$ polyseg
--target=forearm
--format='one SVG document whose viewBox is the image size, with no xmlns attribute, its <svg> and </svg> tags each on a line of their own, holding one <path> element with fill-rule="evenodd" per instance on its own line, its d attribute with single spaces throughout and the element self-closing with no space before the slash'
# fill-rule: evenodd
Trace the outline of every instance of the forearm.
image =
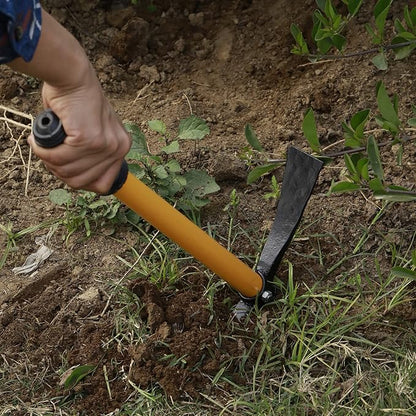
<svg viewBox="0 0 416 416">
<path fill-rule="evenodd" d="M 85 82 L 85 78 L 93 72 L 92 68 L 83 49 L 75 38 L 53 18 L 46 12 L 42 9 L 42 30 L 38 45 L 33 58 L 30 62 L 26 62 L 21 58 L 17 58 L 8 64 L 12 69 L 40 79 L 44 81 L 53 87 L 61 89 L 74 89 L 81 85 Z"/>
<path fill-rule="evenodd" d="M 31 135 L 28 140 L 34 152 L 54 174 L 73 188 L 89 190 L 103 194 L 108 191 L 119 171 L 122 160 L 130 146 L 130 138 L 103 92 L 94 70 L 81 46 L 75 38 L 52 17 L 42 10 L 42 30 L 35 52 L 31 60 L 27 62 L 19 57 L 7 65 L 15 70 L 35 77 L 44 81 L 42 95 L 44 106 L 53 110 L 61 120 L 66 134 L 66 139 L 61 145 L 51 149 L 40 148 Z"/>
</svg>

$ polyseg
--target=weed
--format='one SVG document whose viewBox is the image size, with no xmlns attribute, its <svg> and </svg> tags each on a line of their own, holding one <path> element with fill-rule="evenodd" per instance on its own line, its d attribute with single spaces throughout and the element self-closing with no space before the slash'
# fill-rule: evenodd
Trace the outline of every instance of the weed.
<svg viewBox="0 0 416 416">
<path fill-rule="evenodd" d="M 230 194 L 230 202 L 226 205 L 227 206 L 223 209 L 228 212 L 229 216 L 229 223 L 227 241 L 227 249 L 230 250 L 232 245 L 232 232 L 234 228 L 234 222 L 236 218 L 237 213 L 240 202 L 240 198 L 238 197 L 236 189 L 233 189 Z"/>
<path fill-rule="evenodd" d="M 110 196 L 106 197 L 101 197 L 91 192 L 82 191 L 75 193 L 62 189 L 54 189 L 49 194 L 50 200 L 54 203 L 65 208 L 65 218 L 60 220 L 60 224 L 67 228 L 66 241 L 68 241 L 72 234 L 83 227 L 87 239 L 93 232 L 92 226 L 96 227 L 100 227 L 106 224 L 114 224 L 128 221 L 120 209 L 121 203 Z M 107 230 L 107 233 L 111 233 L 114 230 Z"/>
<path fill-rule="evenodd" d="M 149 122 L 149 128 L 160 135 L 160 140 L 163 145 L 159 153 L 153 155 L 149 152 L 146 139 L 144 134 L 137 125 L 129 123 L 125 124 L 132 137 L 133 142 L 132 147 L 126 158 L 130 159 L 129 170 L 145 183 L 170 202 L 174 202 L 177 208 L 192 216 L 197 217 L 199 210 L 209 202 L 206 196 L 219 190 L 215 180 L 204 171 L 193 169 L 183 173 L 180 164 L 174 157 L 180 150 L 181 141 L 192 140 L 196 142 L 203 139 L 209 132 L 209 128 L 202 119 L 193 115 L 180 122 L 177 134 L 173 136 L 167 130 L 166 124 L 159 120 L 153 120 Z"/>
<path fill-rule="evenodd" d="M 74 388 L 80 381 L 93 372 L 97 367 L 93 365 L 77 365 L 69 369 L 61 376 L 61 380 L 60 385 L 64 387 L 65 389 L 69 390 Z"/>
<path fill-rule="evenodd" d="M 316 51 L 311 53 L 302 31 L 296 24 L 292 24 L 290 30 L 295 42 L 291 53 L 307 57 L 312 61 L 323 59 L 335 59 L 353 57 L 364 55 L 375 55 L 371 61 L 379 70 L 386 70 L 388 66 L 388 59 L 387 52 L 393 51 L 396 59 L 403 59 L 409 56 L 416 47 L 416 8 L 410 9 L 406 4 L 403 14 L 403 20 L 396 19 L 394 23 L 395 34 L 390 43 L 386 43 L 385 34 L 386 19 L 393 0 L 378 0 L 373 9 L 374 19 L 374 25 L 367 23 L 365 27 L 370 37 L 370 43 L 376 47 L 364 51 L 345 54 L 347 39 L 343 33 L 348 23 L 359 13 L 363 0 L 342 0 L 346 7 L 345 15 L 338 11 L 331 0 L 316 0 L 318 8 L 313 14 L 313 22 L 312 37 Z M 334 48 L 339 54 L 327 55 Z"/>
<path fill-rule="evenodd" d="M 345 179 L 332 184 L 330 190 L 332 192 L 342 192 L 370 190 L 375 198 L 395 202 L 416 201 L 416 193 L 402 186 L 386 183 L 384 175 L 383 163 L 380 154 L 380 147 L 399 145 L 397 164 L 400 165 L 404 147 L 408 139 L 405 124 L 411 126 L 415 123 L 412 117 L 405 123 L 400 119 L 398 111 L 398 99 L 397 94 L 390 98 L 383 83 L 379 82 L 376 87 L 378 111 L 371 119 L 370 110 L 366 109 L 356 113 L 349 122 L 345 121 L 342 125 L 344 133 L 344 145 L 348 150 L 335 154 L 328 154 L 322 153 L 322 149 L 317 132 L 316 124 L 312 108 L 306 112 L 303 123 L 303 131 L 308 142 L 313 151 L 328 162 L 334 157 L 343 156 L 346 168 Z M 380 134 L 384 133 L 390 135 L 391 139 L 387 142 L 379 143 L 373 134 L 367 133 L 364 128 L 373 120 L 380 128 Z"/>
<path fill-rule="evenodd" d="M 276 200 L 280 198 L 280 194 L 281 190 L 276 178 L 274 175 L 272 175 L 271 180 L 271 188 L 270 192 L 269 192 L 264 195 L 264 198 L 268 200 L 270 199 L 274 199 Z"/>
</svg>

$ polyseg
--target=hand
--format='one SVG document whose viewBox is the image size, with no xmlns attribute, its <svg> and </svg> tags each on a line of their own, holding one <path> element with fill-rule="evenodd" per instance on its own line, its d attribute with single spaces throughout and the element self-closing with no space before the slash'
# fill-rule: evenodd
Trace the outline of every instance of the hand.
<svg viewBox="0 0 416 416">
<path fill-rule="evenodd" d="M 51 108 L 61 120 L 67 136 L 64 143 L 55 148 L 47 149 L 39 147 L 31 135 L 29 142 L 35 154 L 42 159 L 49 170 L 55 175 L 74 189 L 82 189 L 105 194 L 110 188 L 120 169 L 122 160 L 130 148 L 131 140 L 109 102 L 105 98 L 98 80 L 92 68 L 88 63 L 85 76 L 80 77 L 79 85 L 67 87 L 56 87 L 45 83 L 43 89 L 43 102 L 45 108 Z"/>
</svg>

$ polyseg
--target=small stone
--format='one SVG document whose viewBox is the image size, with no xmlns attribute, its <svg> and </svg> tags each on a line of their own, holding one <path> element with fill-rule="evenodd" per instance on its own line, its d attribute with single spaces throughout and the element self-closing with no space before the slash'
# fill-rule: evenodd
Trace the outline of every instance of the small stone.
<svg viewBox="0 0 416 416">
<path fill-rule="evenodd" d="M 155 65 L 150 66 L 146 65 L 142 65 L 140 68 L 140 72 L 139 73 L 140 77 L 144 78 L 145 79 L 149 82 L 159 82 L 161 78 L 161 77 Z"/>
<path fill-rule="evenodd" d="M 183 38 L 181 37 L 175 42 L 174 46 L 176 51 L 182 53 L 185 49 L 185 42 Z"/>
<path fill-rule="evenodd" d="M 192 26 L 199 27 L 203 26 L 204 22 L 204 13 L 202 12 L 198 12 L 200 13 L 193 13 L 189 14 L 188 18 Z"/>
<path fill-rule="evenodd" d="M 98 289 L 94 287 L 91 287 L 78 296 L 78 299 L 85 301 L 91 301 L 99 296 L 99 291 Z"/>
</svg>

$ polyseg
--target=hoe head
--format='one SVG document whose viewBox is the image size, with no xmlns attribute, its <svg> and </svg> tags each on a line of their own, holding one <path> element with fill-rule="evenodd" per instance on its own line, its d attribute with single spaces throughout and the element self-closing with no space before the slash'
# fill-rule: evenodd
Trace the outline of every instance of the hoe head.
<svg viewBox="0 0 416 416">
<path fill-rule="evenodd" d="M 260 275 L 263 280 L 263 290 L 256 299 L 241 296 L 241 300 L 236 306 L 234 312 L 238 319 L 242 319 L 254 305 L 255 301 L 262 304 L 272 301 L 276 295 L 273 280 L 279 265 L 293 237 L 298 226 L 323 164 L 323 162 L 312 156 L 299 150 L 291 146 L 288 150 L 286 164 L 283 181 L 281 189 L 281 195 L 278 203 L 276 215 L 270 232 L 260 256 L 256 271 Z"/>
</svg>

